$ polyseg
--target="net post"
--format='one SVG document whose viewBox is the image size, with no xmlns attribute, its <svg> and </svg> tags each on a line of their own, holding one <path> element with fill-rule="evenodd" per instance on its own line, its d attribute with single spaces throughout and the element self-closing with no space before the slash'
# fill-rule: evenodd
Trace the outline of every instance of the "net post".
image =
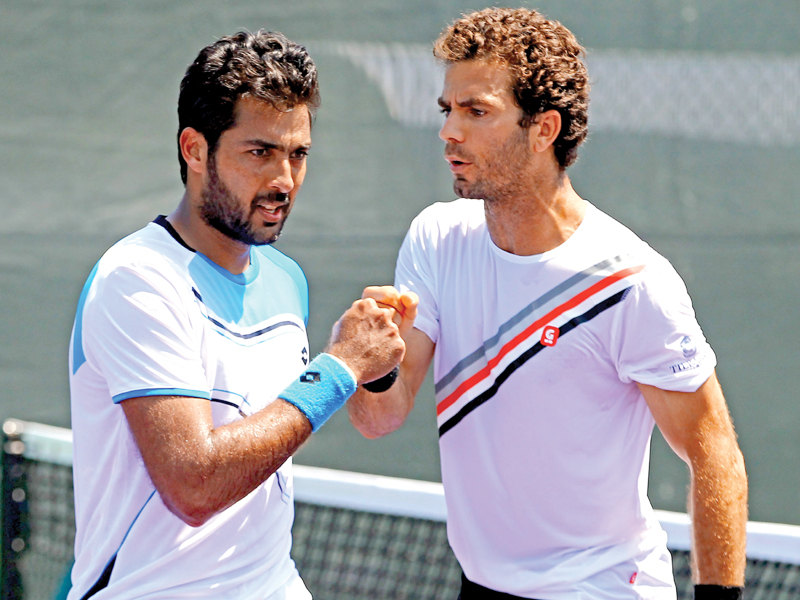
<svg viewBox="0 0 800 600">
<path fill-rule="evenodd" d="M 21 438 L 23 426 L 20 421 L 10 419 L 3 422 L 2 473 L 1 491 L 2 495 L 2 567 L 0 575 L 0 590 L 4 600 L 23 600 L 23 584 L 18 562 L 28 546 L 29 533 L 27 487 L 24 453 L 25 445 Z"/>
</svg>

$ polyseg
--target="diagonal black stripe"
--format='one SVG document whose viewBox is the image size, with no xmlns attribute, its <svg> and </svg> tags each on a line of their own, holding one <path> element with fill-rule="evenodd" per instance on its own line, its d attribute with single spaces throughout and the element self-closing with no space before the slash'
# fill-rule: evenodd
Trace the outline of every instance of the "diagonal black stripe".
<svg viewBox="0 0 800 600">
<path fill-rule="evenodd" d="M 497 333 L 491 338 L 485 341 L 473 352 L 461 360 L 441 379 L 435 383 L 435 389 L 437 393 L 459 376 L 463 371 L 488 354 L 500 343 L 503 336 L 530 316 L 537 310 L 552 300 L 586 279 L 594 276 L 611 266 L 622 262 L 626 258 L 624 254 L 602 261 L 583 271 L 576 273 L 532 302 L 499 327 Z"/>
<path fill-rule="evenodd" d="M 563 325 L 559 329 L 559 336 L 563 335 L 578 326 L 592 319 L 604 311 L 624 300 L 627 295 L 632 288 L 631 285 L 596 305 L 583 314 L 576 317 Z"/>
<path fill-rule="evenodd" d="M 541 342 L 537 342 L 506 367 L 496 378 L 492 386 L 477 396 L 465 405 L 439 428 L 439 436 L 441 437 L 456 425 L 471 412 L 496 395 L 500 387 L 510 376 L 516 370 L 546 347 Z M 559 338 L 563 336 L 580 325 L 589 321 L 601 313 L 624 300 L 631 287 L 628 287 L 599 303 L 584 313 L 567 322 L 559 328 Z"/>
</svg>

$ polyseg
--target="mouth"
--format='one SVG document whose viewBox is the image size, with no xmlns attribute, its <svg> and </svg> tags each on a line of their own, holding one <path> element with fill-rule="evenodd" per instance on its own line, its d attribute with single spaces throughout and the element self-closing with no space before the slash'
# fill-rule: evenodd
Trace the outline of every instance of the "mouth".
<svg viewBox="0 0 800 600">
<path fill-rule="evenodd" d="M 445 158 L 449 164 L 450 168 L 453 173 L 458 173 L 466 169 L 466 168 L 472 164 L 456 156 L 450 155 L 446 155 Z"/>
<path fill-rule="evenodd" d="M 277 224 L 284 220 L 288 211 L 289 202 L 277 203 L 257 203 L 255 207 L 255 212 L 264 220 L 265 224 L 269 226 Z"/>
</svg>

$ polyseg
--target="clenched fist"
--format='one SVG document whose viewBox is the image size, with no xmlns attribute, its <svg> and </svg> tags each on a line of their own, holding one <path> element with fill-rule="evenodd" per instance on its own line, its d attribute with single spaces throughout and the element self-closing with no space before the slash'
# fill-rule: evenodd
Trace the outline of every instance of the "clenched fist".
<svg viewBox="0 0 800 600">
<path fill-rule="evenodd" d="M 345 362 L 354 372 L 360 385 L 380 378 L 387 374 L 402 361 L 405 351 L 405 344 L 397 324 L 393 321 L 394 309 L 380 306 L 373 298 L 363 298 L 354 302 L 333 327 L 332 335 L 326 352 L 335 356 Z"/>
<path fill-rule="evenodd" d="M 416 293 L 409 291 L 402 293 L 392 286 L 371 286 L 364 289 L 362 295 L 362 299 L 371 298 L 375 300 L 380 307 L 392 309 L 393 322 L 399 327 L 401 335 L 404 337 L 412 328 L 417 315 L 417 310 L 419 299 Z"/>
</svg>

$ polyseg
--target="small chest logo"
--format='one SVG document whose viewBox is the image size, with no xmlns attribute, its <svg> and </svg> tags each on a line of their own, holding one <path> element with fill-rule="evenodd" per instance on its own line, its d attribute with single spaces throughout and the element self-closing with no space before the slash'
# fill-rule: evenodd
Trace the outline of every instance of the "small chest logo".
<svg viewBox="0 0 800 600">
<path fill-rule="evenodd" d="M 307 348 L 304 347 L 301 352 L 301 359 L 304 365 L 308 365 L 308 352 Z"/>
<path fill-rule="evenodd" d="M 554 346 L 558 339 L 560 331 L 558 327 L 552 326 L 548 326 L 544 328 L 541 339 L 541 344 L 547 346 Z"/>
</svg>

